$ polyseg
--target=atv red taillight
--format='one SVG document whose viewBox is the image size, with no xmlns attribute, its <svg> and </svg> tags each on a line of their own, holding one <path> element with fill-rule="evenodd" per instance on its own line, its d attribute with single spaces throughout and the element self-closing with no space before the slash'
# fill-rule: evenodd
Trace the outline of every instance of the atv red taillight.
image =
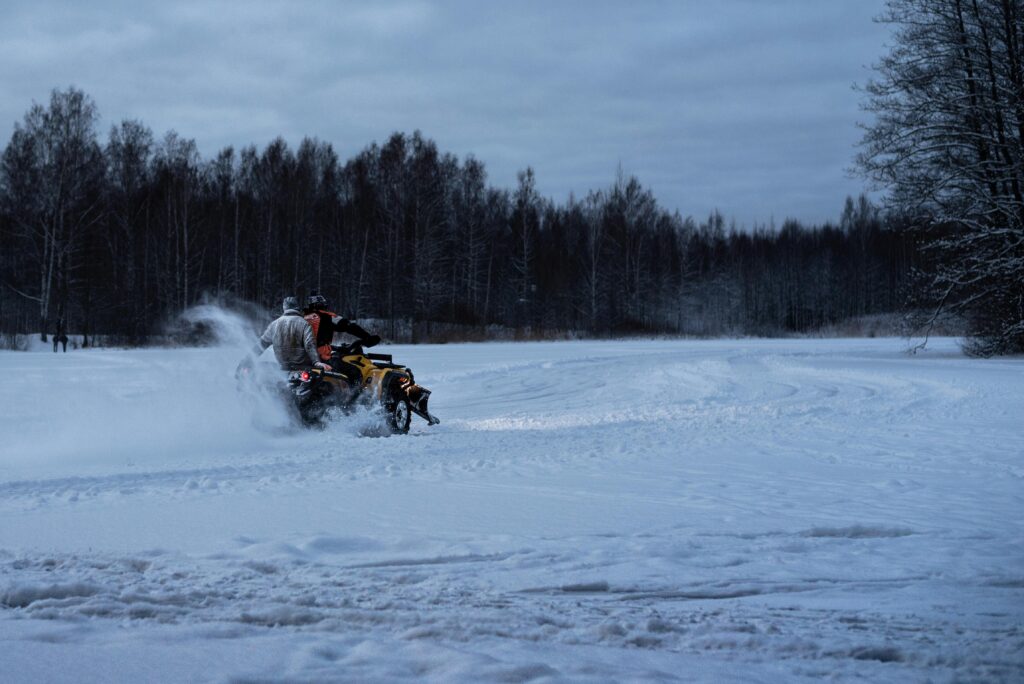
<svg viewBox="0 0 1024 684">
<path fill-rule="evenodd" d="M 307 371 L 302 371 L 300 377 L 303 382 L 307 382 L 309 381 L 311 376 L 309 372 Z"/>
</svg>

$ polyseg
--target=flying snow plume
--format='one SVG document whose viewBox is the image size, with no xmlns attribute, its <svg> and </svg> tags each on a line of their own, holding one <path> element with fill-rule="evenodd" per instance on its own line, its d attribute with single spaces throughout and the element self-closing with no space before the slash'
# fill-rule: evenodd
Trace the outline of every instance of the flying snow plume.
<svg viewBox="0 0 1024 684">
<path fill-rule="evenodd" d="M 212 339 L 211 357 L 216 358 L 219 372 L 225 370 L 234 373 L 240 361 L 257 355 L 255 345 L 261 331 L 254 326 L 255 311 L 243 313 L 215 304 L 203 304 L 186 310 L 180 317 L 180 321 L 197 329 L 205 336 Z M 239 411 L 239 417 L 247 421 L 250 427 L 258 431 L 279 431 L 291 426 L 291 417 L 285 409 L 280 395 L 272 389 L 280 378 L 279 370 L 272 360 L 272 356 L 268 351 L 263 362 L 253 364 L 249 382 L 241 384 L 235 382 L 232 386 L 234 404 Z"/>
<path fill-rule="evenodd" d="M 257 451 L 292 426 L 283 401 L 269 388 L 274 383 L 257 383 L 242 393 L 234 376 L 237 365 L 253 349 L 258 334 L 249 317 L 210 303 L 187 310 L 175 324 L 175 336 L 200 342 L 206 346 L 136 350 L 129 355 L 117 349 L 100 349 L 57 356 L 46 353 L 32 354 L 31 364 L 20 381 L 0 389 L 0 400 L 11 409 L 3 423 L 10 427 L 10 437 L 0 441 L 0 462 L 8 467 L 29 466 L 33 469 L 74 463 L 87 469 L 129 464 L 177 467 L 212 453 L 233 454 Z M 275 364 L 263 362 L 255 365 L 256 377 L 274 373 Z"/>
<path fill-rule="evenodd" d="M 179 335 L 187 335 L 191 326 L 196 335 L 202 335 L 215 341 L 215 347 L 236 352 L 240 355 L 252 349 L 259 332 L 253 322 L 255 311 L 251 311 L 244 314 L 217 304 L 207 303 L 189 308 L 179 316 L 176 328 Z"/>
</svg>

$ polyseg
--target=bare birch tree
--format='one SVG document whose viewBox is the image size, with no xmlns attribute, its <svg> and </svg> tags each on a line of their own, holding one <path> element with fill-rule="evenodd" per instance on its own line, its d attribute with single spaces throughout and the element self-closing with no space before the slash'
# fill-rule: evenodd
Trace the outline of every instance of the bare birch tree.
<svg viewBox="0 0 1024 684">
<path fill-rule="evenodd" d="M 1024 36 L 1024 13 L 1020 0 L 890 0 L 881 21 L 894 25 L 894 46 L 876 67 L 878 77 L 866 85 L 867 108 L 876 118 L 867 128 L 857 162 L 866 175 L 888 189 L 891 207 L 916 217 L 923 224 L 937 256 L 937 266 L 928 279 L 924 300 L 932 311 L 922 322 L 927 328 L 943 310 L 960 313 L 967 318 L 974 341 L 968 349 L 983 355 L 1024 351 L 1024 79 L 1022 43 Z"/>
<path fill-rule="evenodd" d="M 77 265 L 75 258 L 84 232 L 102 218 L 103 203 L 100 193 L 104 170 L 103 156 L 95 131 L 98 115 L 94 102 L 80 90 L 71 88 L 66 91 L 53 90 L 48 109 L 36 103 L 15 128 L 12 138 L 4 153 L 0 172 L 5 208 L 26 241 L 32 245 L 32 252 L 38 267 L 38 285 L 30 291 L 16 290 L 23 296 L 38 302 L 40 332 L 44 342 L 53 306 L 57 305 L 59 317 L 63 315 L 70 283 Z"/>
</svg>

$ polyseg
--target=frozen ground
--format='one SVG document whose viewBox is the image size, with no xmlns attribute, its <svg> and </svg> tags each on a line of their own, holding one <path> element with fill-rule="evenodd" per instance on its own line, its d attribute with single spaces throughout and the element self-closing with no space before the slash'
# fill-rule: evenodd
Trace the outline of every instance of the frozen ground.
<svg viewBox="0 0 1024 684">
<path fill-rule="evenodd" d="M 920 356 L 906 356 L 900 340 L 590 342 L 392 347 L 434 393 L 432 406 L 444 423 L 432 429 L 419 420 L 407 437 L 363 438 L 352 419 L 317 433 L 252 428 L 253 415 L 271 427 L 281 420 L 273 406 L 239 407 L 231 375 L 239 355 L 229 349 L 0 353 L 0 649 L 4 681 L 616 681 L 796 681 L 825 679 L 891 681 L 1024 680 L 1024 360 L 963 359 L 952 340 L 939 340 Z"/>
</svg>

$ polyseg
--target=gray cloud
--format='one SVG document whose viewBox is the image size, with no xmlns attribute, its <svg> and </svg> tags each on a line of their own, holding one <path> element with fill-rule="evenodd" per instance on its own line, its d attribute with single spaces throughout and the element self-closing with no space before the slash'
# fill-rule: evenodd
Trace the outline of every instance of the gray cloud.
<svg viewBox="0 0 1024 684">
<path fill-rule="evenodd" d="M 159 133 L 172 128 L 196 141 L 207 156 L 226 145 L 264 144 L 279 134 L 295 144 L 304 134 L 331 141 L 344 157 L 396 130 L 421 130 L 444 149 L 485 160 L 493 183 L 511 187 L 518 169 L 534 166 L 541 191 L 558 200 L 608 185 L 618 164 L 650 186 L 664 205 L 701 218 L 716 207 L 743 224 L 794 217 L 813 222 L 835 217 L 845 196 L 861 192 L 862 182 L 845 176 L 858 138 L 859 98 L 850 86 L 869 77 L 867 66 L 881 56 L 888 31 L 870 20 L 882 10 L 883 0 L 734 0 L 719 2 L 577 2 L 479 3 L 475 2 L 305 3 L 65 3 L 14 2 L 0 28 L 0 124 L 12 126 L 34 101 L 45 101 L 51 88 L 76 84 L 95 98 L 108 125 L 123 118 L 139 118 Z"/>
</svg>

